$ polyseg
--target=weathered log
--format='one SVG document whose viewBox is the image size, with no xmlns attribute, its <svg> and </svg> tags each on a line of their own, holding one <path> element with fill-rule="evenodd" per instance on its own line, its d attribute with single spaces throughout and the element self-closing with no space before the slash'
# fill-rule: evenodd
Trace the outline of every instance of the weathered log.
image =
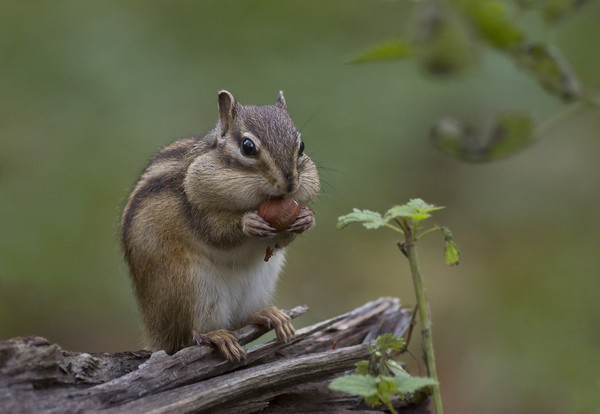
<svg viewBox="0 0 600 414">
<path fill-rule="evenodd" d="M 337 412 L 376 412 L 353 396 L 329 390 L 326 385 L 336 376 L 353 369 L 355 363 L 368 357 L 368 345 L 380 334 L 388 332 L 403 335 L 410 322 L 410 310 L 401 308 L 397 299 L 381 298 L 342 315 L 298 330 L 294 339 L 287 344 L 274 340 L 248 348 L 246 361 L 232 363 L 225 361 L 209 346 L 194 346 L 169 355 L 162 351 L 152 353 L 148 351 L 91 354 L 66 351 L 40 337 L 16 338 L 0 342 L 0 412 L 70 413 L 81 412 L 135 413 L 200 412 L 220 413 Z M 236 332 L 241 344 L 247 344 L 264 334 L 268 329 L 254 325 L 249 325 Z M 395 404 L 402 412 L 427 412 L 425 397 L 421 402 L 397 400 Z M 293 319 L 308 310 L 302 306 L 287 312 Z"/>
</svg>

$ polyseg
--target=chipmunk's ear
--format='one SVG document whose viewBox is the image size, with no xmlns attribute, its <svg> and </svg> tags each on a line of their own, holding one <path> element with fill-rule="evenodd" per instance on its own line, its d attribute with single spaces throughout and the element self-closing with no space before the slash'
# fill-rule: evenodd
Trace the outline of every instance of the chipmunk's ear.
<svg viewBox="0 0 600 414">
<path fill-rule="evenodd" d="M 287 107 L 284 96 L 283 91 L 279 91 L 278 97 L 276 103 L 276 107 L 287 111 Z"/>
<path fill-rule="evenodd" d="M 218 98 L 218 102 L 220 122 L 221 126 L 220 131 L 221 136 L 223 136 L 230 130 L 234 120 L 237 113 L 237 103 L 235 99 L 231 93 L 225 90 L 221 90 L 223 91 L 219 91 Z"/>
</svg>

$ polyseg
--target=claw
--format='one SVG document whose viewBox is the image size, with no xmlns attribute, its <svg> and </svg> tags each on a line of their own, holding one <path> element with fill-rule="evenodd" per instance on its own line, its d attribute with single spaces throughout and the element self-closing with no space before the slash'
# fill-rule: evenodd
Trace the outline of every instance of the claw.
<svg viewBox="0 0 600 414">
<path fill-rule="evenodd" d="M 194 330 L 193 333 L 193 338 L 198 345 L 207 344 L 213 344 L 218 350 L 228 361 L 233 362 L 235 361 L 239 362 L 246 358 L 246 353 L 242 346 L 239 343 L 234 333 L 230 331 L 221 329 L 202 334 L 201 334 Z"/>
<path fill-rule="evenodd" d="M 259 216 L 257 211 L 245 213 L 242 223 L 244 233 L 250 236 L 254 236 L 271 238 L 276 236 L 278 231 L 269 225 L 269 223 Z"/>
<path fill-rule="evenodd" d="M 280 341 L 287 342 L 291 341 L 295 334 L 295 330 L 291 322 L 291 318 L 276 307 L 267 307 L 257 312 L 252 316 L 250 317 L 249 322 L 250 323 L 266 326 L 268 328 L 274 328 L 277 337 Z"/>
<path fill-rule="evenodd" d="M 288 232 L 295 233 L 299 234 L 307 230 L 314 225 L 315 220 L 314 219 L 314 215 L 313 211 L 307 208 L 303 208 L 295 221 L 286 231 Z"/>
</svg>

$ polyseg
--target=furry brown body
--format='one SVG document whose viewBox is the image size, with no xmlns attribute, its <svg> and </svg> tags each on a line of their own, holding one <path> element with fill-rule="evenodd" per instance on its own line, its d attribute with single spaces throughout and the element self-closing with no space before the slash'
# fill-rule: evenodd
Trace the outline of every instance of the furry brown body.
<svg viewBox="0 0 600 414">
<path fill-rule="evenodd" d="M 197 342 L 216 342 L 212 331 L 236 329 L 249 321 L 278 325 L 281 321 L 259 313 L 268 304 L 283 262 L 284 249 L 278 249 L 268 264 L 263 261 L 267 245 L 285 247 L 300 233 L 314 224 L 312 212 L 304 208 L 294 224 L 285 232 L 277 233 L 255 212 L 262 201 L 274 197 L 291 197 L 305 207 L 315 198 L 320 188 L 317 170 L 311 160 L 304 153 L 300 136 L 289 116 L 281 93 L 275 106 L 242 106 L 225 90 L 219 94 L 219 124 L 204 137 L 185 138 L 174 142 L 155 155 L 137 183 L 127 202 L 122 219 L 121 233 L 123 247 L 144 321 L 154 349 L 165 349 L 169 354 L 194 343 L 193 331 L 201 332 L 195 338 Z M 239 351 L 239 345 L 230 344 L 218 347 L 228 358 L 232 347 Z M 278 330 L 278 336 L 288 339 L 290 327 Z"/>
</svg>

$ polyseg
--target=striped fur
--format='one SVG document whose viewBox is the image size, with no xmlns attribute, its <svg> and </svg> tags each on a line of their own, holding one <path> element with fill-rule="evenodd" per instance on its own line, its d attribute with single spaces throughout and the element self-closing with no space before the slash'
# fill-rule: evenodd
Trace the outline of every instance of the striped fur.
<svg viewBox="0 0 600 414">
<path fill-rule="evenodd" d="M 136 184 L 124 209 L 121 225 L 122 244 L 146 327 L 154 349 L 164 349 L 170 353 L 192 344 L 192 331 L 206 332 L 218 329 L 233 329 L 242 325 L 255 312 L 268 304 L 284 259 L 284 249 L 279 249 L 267 264 L 263 260 L 267 245 L 284 247 L 294 239 L 295 234 L 285 233 L 268 240 L 247 235 L 243 230 L 244 214 L 256 210 L 261 201 L 272 196 L 292 196 L 303 206 L 308 206 L 320 190 L 317 170 L 309 158 L 298 153 L 300 136 L 289 116 L 282 94 L 276 106 L 243 106 L 237 103 L 230 94 L 219 96 L 220 120 L 216 128 L 203 137 L 193 137 L 177 140 L 154 156 Z M 255 158 L 241 154 L 240 147 L 243 137 L 252 137 L 260 150 Z"/>
</svg>

